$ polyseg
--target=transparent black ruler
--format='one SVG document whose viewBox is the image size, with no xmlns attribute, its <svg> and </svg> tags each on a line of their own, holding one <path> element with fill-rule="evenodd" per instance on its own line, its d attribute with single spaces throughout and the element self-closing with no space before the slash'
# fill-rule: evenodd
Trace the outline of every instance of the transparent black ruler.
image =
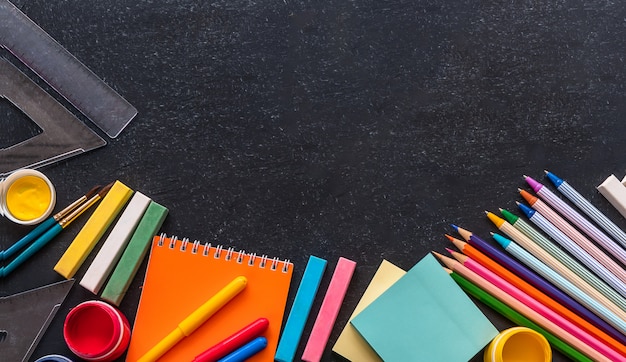
<svg viewBox="0 0 626 362">
<path fill-rule="evenodd" d="M 74 279 L 70 279 L 5 297 L 0 297 L 0 361 L 28 361 L 49 325 L 74 284 Z"/>
<path fill-rule="evenodd" d="M 83 123 L 60 103 L 11 63 L 3 58 L 0 58 L 0 96 L 13 104 L 42 129 L 42 133 L 9 147 L 0 149 L 0 177 L 3 177 L 20 168 L 38 168 L 106 145 L 106 141 Z"/>
<path fill-rule="evenodd" d="M 110 137 L 115 139 L 137 114 L 136 108 L 123 98 L 113 89 L 105 83 L 8 0 L 0 0 L 0 46 L 6 49 L 19 59 Z"/>
</svg>

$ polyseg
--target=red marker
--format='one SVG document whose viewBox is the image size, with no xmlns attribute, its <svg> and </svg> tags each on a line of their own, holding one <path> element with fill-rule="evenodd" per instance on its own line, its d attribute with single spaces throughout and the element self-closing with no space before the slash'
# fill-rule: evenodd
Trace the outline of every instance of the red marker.
<svg viewBox="0 0 626 362">
<path fill-rule="evenodd" d="M 245 344 L 265 331 L 269 325 L 268 319 L 264 318 L 259 318 L 237 332 L 208 349 L 194 358 L 192 362 L 206 362 L 215 361 L 227 355 Z"/>
</svg>

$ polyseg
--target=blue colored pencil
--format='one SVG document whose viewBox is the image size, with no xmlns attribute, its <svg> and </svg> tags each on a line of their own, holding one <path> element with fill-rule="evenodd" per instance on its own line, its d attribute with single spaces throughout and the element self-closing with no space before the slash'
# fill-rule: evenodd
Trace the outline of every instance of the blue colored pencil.
<svg viewBox="0 0 626 362">
<path fill-rule="evenodd" d="M 457 232 L 470 244 L 510 271 L 517 275 L 562 305 L 573 311 L 622 343 L 626 343 L 626 336 L 624 335 L 614 327 L 589 310 L 580 303 L 559 289 L 513 258 L 484 240 L 468 231 L 457 226 L 453 225 Z"/>
<path fill-rule="evenodd" d="M 494 239 L 508 252 L 536 272 L 564 291 L 594 312 L 600 317 L 623 333 L 626 333 L 626 321 L 623 320 L 603 305 L 577 287 L 568 280 L 529 253 L 520 246 L 511 240 L 504 237 L 498 234 L 493 234 Z"/>
</svg>

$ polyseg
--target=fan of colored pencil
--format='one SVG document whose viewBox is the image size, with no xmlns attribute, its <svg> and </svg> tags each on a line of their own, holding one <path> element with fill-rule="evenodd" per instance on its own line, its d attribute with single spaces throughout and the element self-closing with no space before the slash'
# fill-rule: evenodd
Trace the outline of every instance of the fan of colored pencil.
<svg viewBox="0 0 626 362">
<path fill-rule="evenodd" d="M 525 190 L 517 189 L 528 205 L 517 203 L 525 218 L 536 225 L 536 229 L 520 217 L 501 208 L 502 218 L 490 212 L 485 213 L 498 230 L 506 234 L 508 238 L 492 232 L 495 243 L 489 243 L 465 229 L 452 225 L 464 241 L 449 235 L 445 236 L 455 245 L 459 252 L 446 248 L 452 258 L 433 251 L 453 278 L 464 290 L 516 324 L 532 328 L 546 337 L 551 345 L 573 360 L 617 361 L 626 359 L 626 252 L 626 234 L 563 180 L 546 171 L 546 176 L 565 197 L 584 213 L 579 212 L 542 184 L 528 176 L 523 178 L 537 196 Z"/>
</svg>

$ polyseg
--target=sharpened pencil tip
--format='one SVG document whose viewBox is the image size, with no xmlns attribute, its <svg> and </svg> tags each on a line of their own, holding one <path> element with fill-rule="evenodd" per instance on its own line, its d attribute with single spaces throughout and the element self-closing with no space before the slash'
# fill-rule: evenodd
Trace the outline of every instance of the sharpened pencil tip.
<svg viewBox="0 0 626 362">
<path fill-rule="evenodd" d="M 454 240 L 454 236 L 453 238 L 452 236 L 448 234 L 444 234 L 446 238 L 450 241 L 453 241 Z"/>
<path fill-rule="evenodd" d="M 461 240 L 450 236 L 449 239 L 458 249 L 462 251 L 464 248 L 466 244 L 467 243 Z"/>
<path fill-rule="evenodd" d="M 456 251 L 450 250 L 450 254 L 458 261 L 462 263 L 466 263 L 464 262 L 467 261 L 468 257 L 465 255 L 461 253 Z"/>
<path fill-rule="evenodd" d="M 448 253 L 453 254 L 455 251 L 449 248 L 445 248 L 445 249 Z"/>
<path fill-rule="evenodd" d="M 449 257 L 447 257 L 441 254 L 434 251 L 431 252 L 445 265 L 450 268 L 453 268 L 456 261 L 456 260 L 453 259 Z"/>
<path fill-rule="evenodd" d="M 458 232 L 459 227 L 458 226 L 454 224 L 450 224 L 450 225 L 454 230 Z"/>
<path fill-rule="evenodd" d="M 464 229 L 459 227 L 457 230 L 457 231 L 461 236 L 461 237 L 467 241 L 469 240 L 472 234 L 472 233 L 467 230 Z"/>
</svg>

